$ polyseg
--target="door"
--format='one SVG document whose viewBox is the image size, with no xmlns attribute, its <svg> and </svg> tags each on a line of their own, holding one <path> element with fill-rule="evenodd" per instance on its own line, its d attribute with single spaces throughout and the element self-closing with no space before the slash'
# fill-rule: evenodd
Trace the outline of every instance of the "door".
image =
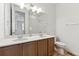
<svg viewBox="0 0 79 59">
<path fill-rule="evenodd" d="M 38 56 L 47 56 L 47 39 L 43 39 L 45 40 L 39 40 L 37 44 L 38 44 Z"/>
<path fill-rule="evenodd" d="M 23 44 L 23 56 L 37 56 L 37 41 L 31 41 L 33 42 L 28 42 Z"/>
</svg>

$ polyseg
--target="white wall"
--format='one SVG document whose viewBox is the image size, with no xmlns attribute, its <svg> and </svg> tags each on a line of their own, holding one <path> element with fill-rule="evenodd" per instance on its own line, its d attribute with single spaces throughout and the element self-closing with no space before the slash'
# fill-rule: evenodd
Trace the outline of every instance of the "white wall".
<svg viewBox="0 0 79 59">
<path fill-rule="evenodd" d="M 79 4 L 68 4 L 64 3 L 66 4 L 57 4 L 56 7 L 56 34 L 59 39 L 67 44 L 68 47 L 72 50 L 76 52 L 79 52 Z"/>
<path fill-rule="evenodd" d="M 10 4 L 8 3 L 3 4 L 5 5 L 5 17 L 4 15 L 5 19 L 4 18 L 5 22 L 4 25 L 5 23 L 5 29 L 4 27 L 5 32 L 5 35 L 10 35 Z"/>
<path fill-rule="evenodd" d="M 3 37 L 4 37 L 4 4 L 0 3 L 0 38 Z"/>
<path fill-rule="evenodd" d="M 40 20 L 42 20 L 40 21 L 40 24 L 39 24 L 39 22 L 38 22 L 38 18 L 34 20 L 32 20 L 32 23 L 31 23 L 33 27 L 33 32 L 38 32 L 41 31 L 45 33 L 52 34 L 52 35 L 55 34 L 55 31 L 56 29 L 55 28 L 56 26 L 55 25 L 56 24 L 56 15 L 55 14 L 56 14 L 56 4 L 52 4 L 52 3 L 38 3 L 38 4 L 33 4 L 33 5 L 36 5 L 38 7 L 42 8 L 45 11 L 45 14 L 41 15 L 41 17 L 39 17 Z M 39 25 L 36 24 L 39 24 Z M 41 25 L 40 24 L 41 24 Z M 34 25 L 34 26 L 33 25 Z M 40 25 L 40 26 L 39 26 Z"/>
</svg>

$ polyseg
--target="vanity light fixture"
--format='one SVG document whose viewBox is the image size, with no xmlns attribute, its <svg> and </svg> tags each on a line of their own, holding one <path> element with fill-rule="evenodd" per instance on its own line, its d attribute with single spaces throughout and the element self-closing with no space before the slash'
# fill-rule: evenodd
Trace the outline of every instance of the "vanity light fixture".
<svg viewBox="0 0 79 59">
<path fill-rule="evenodd" d="M 20 6 L 21 9 L 25 8 L 24 7 L 24 3 L 21 3 Z"/>
<path fill-rule="evenodd" d="M 33 5 L 31 4 L 25 4 L 24 6 L 28 11 L 31 10 Z"/>
<path fill-rule="evenodd" d="M 32 13 L 37 14 L 44 13 L 44 10 L 43 12 L 42 8 L 37 7 L 36 5 L 30 4 L 20 4 L 20 8 L 23 9 L 25 7 L 29 12 L 29 9 Z"/>
<path fill-rule="evenodd" d="M 22 10 L 24 7 L 24 3 L 15 3 L 13 4 L 18 5 Z"/>
<path fill-rule="evenodd" d="M 18 5 L 19 5 L 22 10 L 24 7 L 29 11 L 30 9 L 32 12 L 33 13 L 40 14 L 38 13 L 43 13 L 45 12 L 41 9 L 43 8 L 40 8 L 32 4 L 19 3 L 14 3 Z"/>
<path fill-rule="evenodd" d="M 45 11 L 41 10 L 43 9 L 36 6 L 33 6 L 32 8 L 32 12 L 37 14 L 42 13 Z"/>
<path fill-rule="evenodd" d="M 32 12 L 36 12 L 37 10 L 37 6 L 34 6 L 30 9 L 32 9 Z"/>
<path fill-rule="evenodd" d="M 42 12 L 42 8 L 38 8 L 37 10 L 37 14 L 38 13 Z"/>
</svg>

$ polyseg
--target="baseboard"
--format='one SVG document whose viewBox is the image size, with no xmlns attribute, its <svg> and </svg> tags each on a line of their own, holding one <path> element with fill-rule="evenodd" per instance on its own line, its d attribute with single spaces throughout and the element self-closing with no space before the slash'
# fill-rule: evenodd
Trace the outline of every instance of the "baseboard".
<svg viewBox="0 0 79 59">
<path fill-rule="evenodd" d="M 65 48 L 64 49 L 64 55 L 63 56 L 79 56 L 79 53 L 74 51 L 71 49 L 67 47 Z M 58 52 L 56 46 L 55 47 L 55 52 L 61 56 L 63 55 L 62 54 Z"/>
<path fill-rule="evenodd" d="M 74 56 L 79 56 L 79 53 L 74 51 L 73 50 L 69 48 L 65 48 L 64 51 L 65 49 L 65 53 L 66 51 L 69 55 Z"/>
</svg>

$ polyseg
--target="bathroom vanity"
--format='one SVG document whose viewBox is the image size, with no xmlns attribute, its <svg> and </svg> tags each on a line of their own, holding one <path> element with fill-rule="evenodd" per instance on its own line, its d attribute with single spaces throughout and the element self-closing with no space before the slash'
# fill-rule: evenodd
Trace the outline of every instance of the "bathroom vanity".
<svg viewBox="0 0 79 59">
<path fill-rule="evenodd" d="M 42 37 L 38 39 L 39 38 L 32 38 L 32 37 L 28 39 L 24 40 L 19 40 L 19 39 L 15 41 L 11 39 L 12 40 L 8 39 L 4 40 L 3 38 L 2 43 L 0 43 L 0 56 L 52 56 L 54 53 L 54 41 L 55 37 L 53 36 L 45 36 L 47 37 Z M 7 40 L 7 41 L 6 42 L 6 40 Z M 0 42 L 1 42 L 1 41 L 0 40 Z"/>
</svg>

